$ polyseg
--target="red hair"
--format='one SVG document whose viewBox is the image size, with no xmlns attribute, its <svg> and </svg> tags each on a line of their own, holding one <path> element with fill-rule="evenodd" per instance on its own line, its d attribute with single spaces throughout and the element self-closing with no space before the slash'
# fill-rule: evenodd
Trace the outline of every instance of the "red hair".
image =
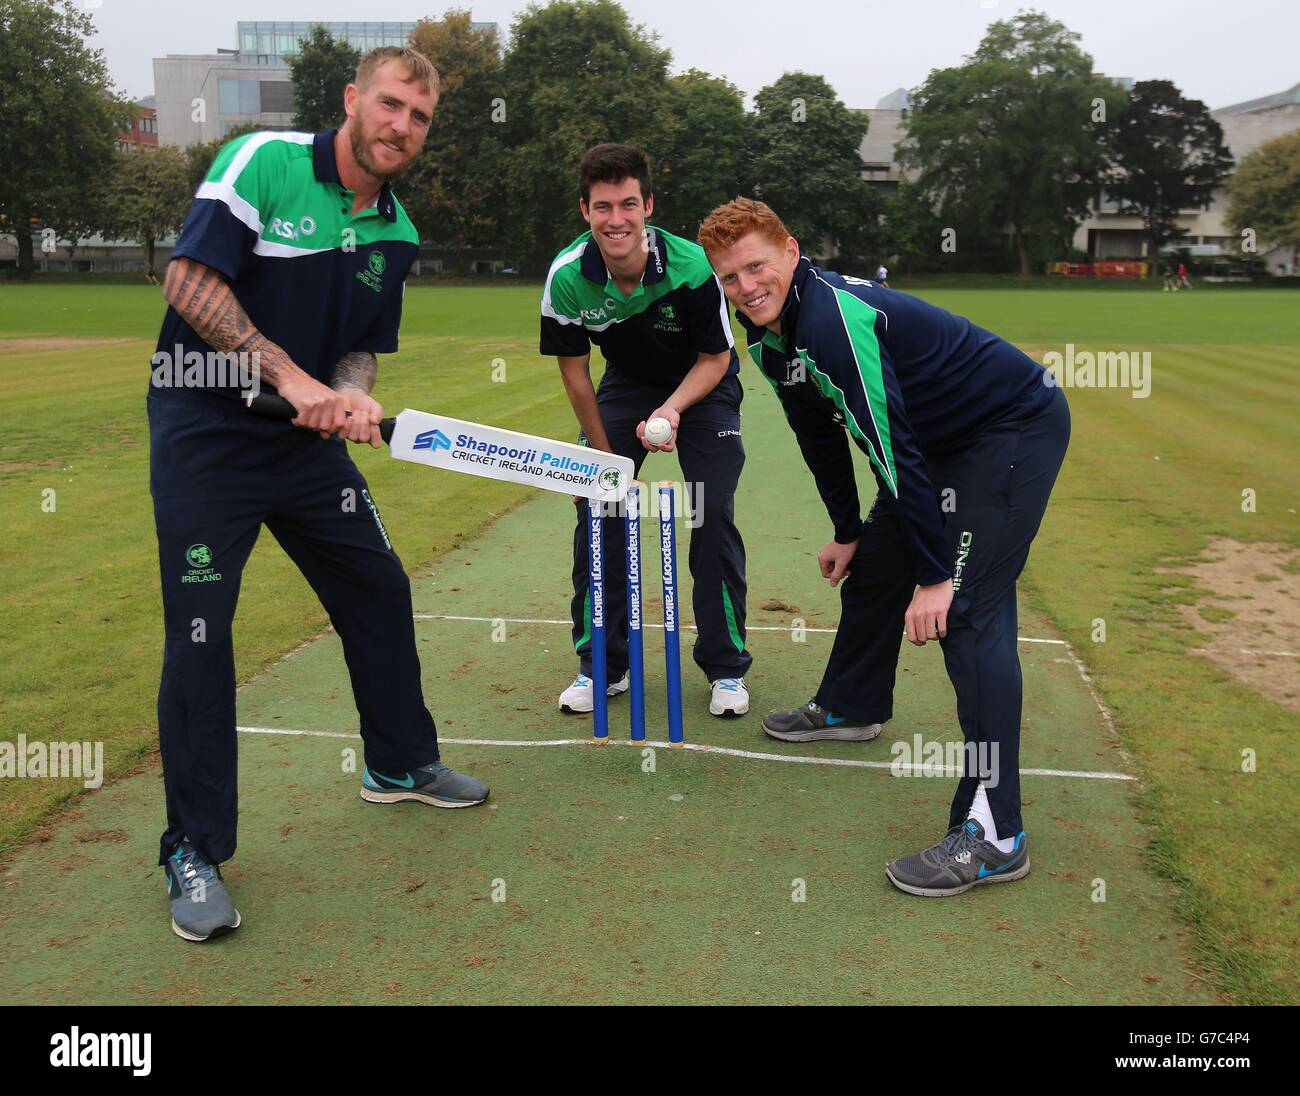
<svg viewBox="0 0 1300 1096">
<path fill-rule="evenodd" d="M 762 202 L 751 198 L 738 197 L 713 210 L 702 223 L 697 234 L 698 243 L 710 254 L 731 247 L 739 240 L 753 232 L 775 244 L 782 246 L 791 235 L 784 224 L 771 208 Z"/>
</svg>

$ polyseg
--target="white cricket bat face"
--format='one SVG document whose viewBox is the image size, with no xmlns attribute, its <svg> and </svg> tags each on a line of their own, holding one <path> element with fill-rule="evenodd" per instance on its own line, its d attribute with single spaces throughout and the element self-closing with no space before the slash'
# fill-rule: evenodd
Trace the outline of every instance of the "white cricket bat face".
<svg viewBox="0 0 1300 1096">
<path fill-rule="evenodd" d="M 389 450 L 394 458 L 460 472 L 608 502 L 622 500 L 633 479 L 633 460 L 580 446 L 406 408 L 398 415 Z"/>
</svg>

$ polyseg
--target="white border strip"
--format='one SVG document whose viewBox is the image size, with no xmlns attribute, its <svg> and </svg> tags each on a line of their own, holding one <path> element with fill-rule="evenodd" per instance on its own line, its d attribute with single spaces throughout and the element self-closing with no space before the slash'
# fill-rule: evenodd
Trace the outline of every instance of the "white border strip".
<svg viewBox="0 0 1300 1096">
<path fill-rule="evenodd" d="M 962 770 L 947 766 L 819 757 L 802 755 L 782 755 L 692 743 L 686 743 L 678 748 L 688 751 L 773 762 L 890 770 L 904 770 L 930 775 L 961 776 Z M 574 739 L 509 740 L 446 738 L 439 736 L 439 744 L 496 747 L 535 747 L 592 746 L 596 741 L 590 738 Z M 1134 781 L 1135 777 L 1121 773 L 1028 768 L 1021 768 L 1020 775 L 1105 780 Z M 361 735 L 348 733 L 280 728 L 237 726 L 238 733 L 251 734 L 317 737 L 358 741 Z M 671 749 L 669 742 L 648 740 L 641 742 L 610 738 L 610 744 L 634 746 L 640 748 Z"/>
</svg>

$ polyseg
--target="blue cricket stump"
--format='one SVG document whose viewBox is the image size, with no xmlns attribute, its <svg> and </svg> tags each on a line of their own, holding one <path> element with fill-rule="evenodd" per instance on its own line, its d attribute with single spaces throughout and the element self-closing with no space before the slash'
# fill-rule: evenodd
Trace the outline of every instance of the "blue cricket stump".
<svg viewBox="0 0 1300 1096">
<path fill-rule="evenodd" d="M 658 489 L 661 567 L 663 586 L 663 600 L 669 741 L 671 748 L 681 748 L 684 743 L 678 604 L 674 504 L 674 492 L 671 483 L 661 483 Z"/>
<path fill-rule="evenodd" d="M 588 523 L 589 570 L 591 608 L 591 653 L 593 692 L 593 735 L 597 744 L 604 744 L 608 739 L 608 709 L 604 594 L 604 557 L 602 503 L 592 498 L 589 502 Z"/>
<path fill-rule="evenodd" d="M 628 622 L 628 662 L 630 685 L 630 739 L 634 742 L 645 742 L 645 705 L 640 548 L 640 488 L 634 483 L 629 489 L 625 498 L 627 610 Z"/>
</svg>

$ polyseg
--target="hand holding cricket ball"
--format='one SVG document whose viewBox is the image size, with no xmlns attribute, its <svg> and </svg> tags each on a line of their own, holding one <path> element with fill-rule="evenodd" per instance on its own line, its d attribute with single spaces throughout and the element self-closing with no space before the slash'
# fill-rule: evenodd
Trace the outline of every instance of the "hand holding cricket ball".
<svg viewBox="0 0 1300 1096">
<path fill-rule="evenodd" d="M 677 428 L 680 422 L 680 417 L 676 411 L 669 407 L 665 406 L 660 408 L 645 421 L 638 426 L 637 433 L 649 451 L 672 451 Z"/>
</svg>

